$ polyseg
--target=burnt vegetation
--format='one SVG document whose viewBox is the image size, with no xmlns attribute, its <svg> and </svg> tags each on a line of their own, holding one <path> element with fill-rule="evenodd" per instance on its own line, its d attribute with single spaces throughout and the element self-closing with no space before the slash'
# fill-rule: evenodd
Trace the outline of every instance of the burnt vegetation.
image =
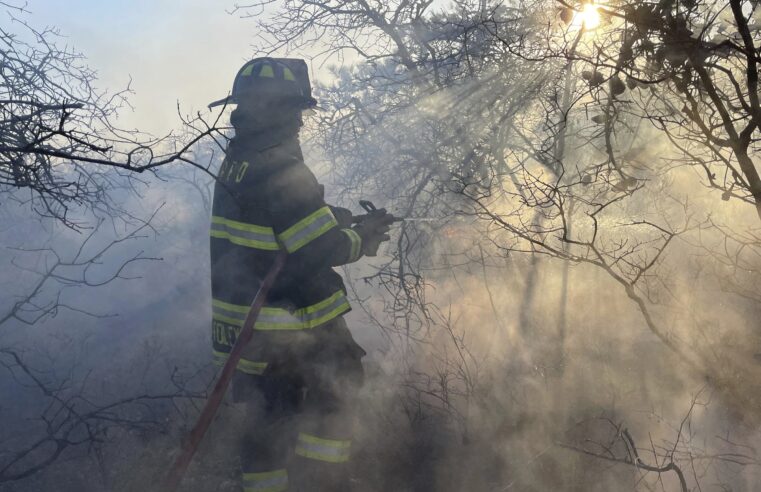
<svg viewBox="0 0 761 492">
<path fill-rule="evenodd" d="M 351 206 L 367 198 L 407 219 L 370 267 L 346 269 L 358 317 L 379 334 L 364 398 L 357 462 L 358 483 L 370 490 L 752 490 L 759 482 L 756 432 L 761 419 L 761 334 L 758 329 L 761 246 L 761 181 L 757 165 L 761 110 L 758 67 L 761 57 L 761 13 L 755 0 L 686 0 L 581 2 L 454 0 L 441 7 L 430 0 L 344 1 L 270 1 L 235 6 L 231 12 L 257 27 L 257 54 L 310 55 L 326 72 L 315 90 L 321 109 L 307 119 L 302 140 L 330 164 L 326 176 L 339 204 Z M 37 31 L 20 19 L 25 7 L 7 6 L 14 30 L 0 29 L 0 191 L 4 199 L 66 228 L 78 230 L 124 222 L 126 232 L 93 249 L 84 242 L 73 254 L 32 246 L 14 249 L 16 255 L 38 255 L 31 286 L 0 313 L 0 327 L 40 324 L 65 309 L 103 317 L 59 294 L 71 288 L 93 288 L 137 276 L 134 268 L 158 258 L 117 246 L 154 231 L 154 218 L 125 215 L 116 197 L 142 190 L 141 174 L 184 162 L 191 170 L 167 178 L 192 185 L 208 209 L 208 185 L 226 141 L 225 112 L 181 118 L 179 130 L 160 139 L 114 126 L 113 118 L 128 102 L 129 89 L 113 94 L 97 91 L 95 76 L 78 53 L 56 47 L 54 30 Z M 95 401 L 67 378 L 41 379 L 16 347 L 0 348 L 0 360 L 10 380 L 35 388 L 47 403 L 37 415 L 33 438 L 2 437 L 0 481 L 19 482 L 43 472 L 71 448 L 93 448 L 96 458 L 118 429 L 147 434 L 136 446 L 172 447 L 149 436 L 178 429 L 161 418 L 175 411 L 181 425 L 193 417 L 203 389 L 187 383 L 203 372 L 168 372 L 168 391 Z M 202 469 L 214 484 L 224 482 L 226 468 Z M 161 476 L 159 460 L 146 466 L 146 476 Z M 116 253 L 107 270 L 98 269 L 104 257 Z"/>
</svg>

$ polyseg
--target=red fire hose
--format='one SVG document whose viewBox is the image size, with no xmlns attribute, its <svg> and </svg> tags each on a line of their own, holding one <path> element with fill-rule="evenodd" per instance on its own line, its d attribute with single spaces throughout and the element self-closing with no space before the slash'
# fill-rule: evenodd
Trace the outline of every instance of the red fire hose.
<svg viewBox="0 0 761 492">
<path fill-rule="evenodd" d="M 175 461 L 163 484 L 163 489 L 167 492 L 175 492 L 181 481 L 191 460 L 217 412 L 236 369 L 244 348 L 251 340 L 255 322 L 267 297 L 268 292 L 283 266 L 287 255 L 286 251 L 281 251 L 262 282 L 249 310 L 240 333 L 221 372 L 218 380 L 197 421 L 185 442 L 182 451 Z"/>
</svg>

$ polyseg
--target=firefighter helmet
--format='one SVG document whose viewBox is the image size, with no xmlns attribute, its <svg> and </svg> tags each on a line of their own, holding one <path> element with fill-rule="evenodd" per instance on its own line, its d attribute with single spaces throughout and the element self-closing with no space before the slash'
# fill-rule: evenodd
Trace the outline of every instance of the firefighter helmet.
<svg viewBox="0 0 761 492">
<path fill-rule="evenodd" d="M 232 93 L 227 97 L 209 104 L 209 108 L 222 105 L 237 104 L 245 97 L 252 96 L 256 99 L 295 103 L 305 109 L 316 106 L 316 100 L 312 97 L 307 65 L 303 59 L 277 58 L 264 57 L 254 59 L 243 65 L 236 75 L 233 85 Z"/>
</svg>

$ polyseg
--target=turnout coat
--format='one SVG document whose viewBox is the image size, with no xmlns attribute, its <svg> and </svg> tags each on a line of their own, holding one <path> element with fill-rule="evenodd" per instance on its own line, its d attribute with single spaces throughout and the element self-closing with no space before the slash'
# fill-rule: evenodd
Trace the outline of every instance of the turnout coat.
<svg viewBox="0 0 761 492">
<path fill-rule="evenodd" d="M 350 310 L 343 281 L 332 267 L 356 261 L 361 255 L 361 237 L 346 224 L 340 224 L 329 206 L 325 203 L 323 189 L 304 162 L 297 134 L 263 142 L 259 139 L 233 139 L 219 173 L 215 188 L 210 230 L 212 309 L 212 340 L 215 361 L 223 364 L 235 341 L 259 286 L 279 251 L 286 250 L 288 254 L 286 264 L 274 284 L 255 325 L 255 337 L 238 366 L 238 370 L 247 374 L 262 374 L 271 360 L 269 339 L 289 339 L 289 334 L 308 331 L 332 321 Z"/>
</svg>

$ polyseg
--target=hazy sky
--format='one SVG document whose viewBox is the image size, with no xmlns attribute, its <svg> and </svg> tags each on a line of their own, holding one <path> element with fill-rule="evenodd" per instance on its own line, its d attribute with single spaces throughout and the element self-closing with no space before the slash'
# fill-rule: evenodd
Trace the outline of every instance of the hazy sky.
<svg viewBox="0 0 761 492">
<path fill-rule="evenodd" d="M 134 94 L 130 99 L 135 111 L 125 110 L 120 119 L 120 127 L 135 127 L 161 135 L 177 125 L 176 106 L 178 101 L 185 112 L 203 108 L 210 102 L 226 95 L 239 66 L 253 54 L 252 44 L 256 27 L 253 19 L 243 19 L 227 13 L 234 4 L 233 0 L 30 0 L 27 8 L 32 12 L 26 17 L 33 26 L 58 26 L 65 38 L 60 41 L 73 46 L 88 57 L 90 66 L 99 72 L 99 88 L 117 89 L 125 87 L 131 77 Z"/>
</svg>

